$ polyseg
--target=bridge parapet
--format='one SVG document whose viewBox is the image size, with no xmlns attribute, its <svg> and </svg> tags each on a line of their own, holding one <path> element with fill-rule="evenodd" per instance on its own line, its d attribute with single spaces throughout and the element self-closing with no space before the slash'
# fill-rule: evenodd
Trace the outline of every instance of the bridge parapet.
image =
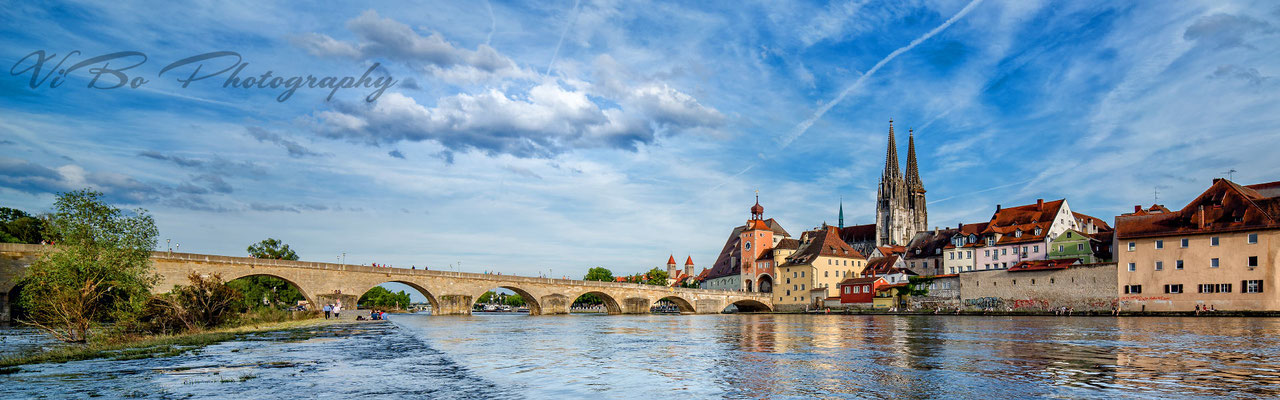
<svg viewBox="0 0 1280 400">
<path fill-rule="evenodd" d="M 686 313 L 718 313 L 732 303 L 749 310 L 770 310 L 772 305 L 769 294 L 731 291 L 678 288 L 628 283 L 589 281 L 420 269 L 389 268 L 321 262 L 280 260 L 173 252 L 152 252 L 153 266 L 162 279 L 152 290 L 165 292 L 175 285 L 184 284 L 188 273 L 219 274 L 226 280 L 256 275 L 272 276 L 283 279 L 296 286 L 313 305 L 332 302 L 354 304 L 359 296 L 374 286 L 389 282 L 397 282 L 409 285 L 426 296 L 436 314 L 470 314 L 472 304 L 486 291 L 500 287 L 516 291 L 529 301 L 532 314 L 568 314 L 571 303 L 584 293 L 595 293 L 605 298 L 610 313 L 647 313 L 649 306 L 662 299 L 671 299 Z M 10 244 L 0 244 L 0 253 L 5 261 L 0 267 L 0 289 L 7 293 L 22 270 L 43 251 L 56 249 L 52 246 Z"/>
</svg>

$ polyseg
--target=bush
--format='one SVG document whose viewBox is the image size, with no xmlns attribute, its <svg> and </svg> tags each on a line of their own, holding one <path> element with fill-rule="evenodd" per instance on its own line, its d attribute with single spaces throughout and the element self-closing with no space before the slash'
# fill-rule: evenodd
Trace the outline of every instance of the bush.
<svg viewBox="0 0 1280 400">
<path fill-rule="evenodd" d="M 155 333 L 172 333 L 198 330 L 216 327 L 226 323 L 234 316 L 235 306 L 241 302 L 242 297 L 240 293 L 223 282 L 220 275 L 215 274 L 207 278 L 193 272 L 188 277 L 190 284 L 186 286 L 175 286 L 169 293 L 153 296 L 146 302 L 139 320 L 144 331 Z"/>
</svg>

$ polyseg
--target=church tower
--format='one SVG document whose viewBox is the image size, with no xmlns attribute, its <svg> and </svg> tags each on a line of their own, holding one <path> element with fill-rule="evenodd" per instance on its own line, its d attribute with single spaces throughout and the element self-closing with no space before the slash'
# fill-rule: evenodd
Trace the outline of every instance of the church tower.
<svg viewBox="0 0 1280 400">
<path fill-rule="evenodd" d="M 923 184 L 919 177 L 915 151 L 913 130 L 909 132 L 909 140 L 907 173 L 905 177 L 901 174 L 892 120 L 890 120 L 889 132 L 885 166 L 878 189 L 876 229 L 876 245 L 906 245 L 915 233 L 927 230 L 927 216 Z"/>
</svg>

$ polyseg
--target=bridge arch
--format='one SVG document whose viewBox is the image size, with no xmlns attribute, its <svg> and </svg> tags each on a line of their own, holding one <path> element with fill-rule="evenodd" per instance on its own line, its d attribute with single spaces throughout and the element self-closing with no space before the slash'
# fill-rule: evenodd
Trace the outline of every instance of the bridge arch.
<svg viewBox="0 0 1280 400">
<path fill-rule="evenodd" d="M 606 312 L 611 315 L 620 314 L 622 313 L 622 308 L 619 302 L 612 296 L 601 291 L 589 291 L 579 295 L 575 300 L 582 297 L 584 295 L 594 295 L 602 300 L 606 308 Z"/>
<path fill-rule="evenodd" d="M 500 285 L 484 289 L 472 296 L 472 303 L 470 307 L 474 308 L 480 298 L 484 293 L 493 289 L 494 288 L 500 288 L 510 290 L 521 296 L 524 301 L 526 306 L 529 310 L 529 316 L 542 315 L 542 310 L 538 297 L 519 287 L 506 285 Z"/>
<path fill-rule="evenodd" d="M 741 299 L 731 303 L 730 305 L 734 306 L 741 312 L 766 312 L 773 311 L 769 305 L 753 299 Z"/>
<path fill-rule="evenodd" d="M 695 313 L 696 309 L 692 303 L 685 299 L 679 296 L 671 295 L 673 296 L 667 296 L 656 299 L 653 303 L 654 304 L 662 300 L 668 300 L 677 306 L 681 314 L 688 314 Z"/>
<path fill-rule="evenodd" d="M 376 287 L 386 283 L 396 283 L 403 284 L 417 291 L 426 298 L 432 309 L 431 314 L 435 315 L 440 311 L 440 306 L 435 296 L 431 292 L 421 285 L 405 280 L 390 280 L 372 285 L 359 292 L 359 297 L 363 297 L 364 294 Z"/>
<path fill-rule="evenodd" d="M 248 272 L 240 274 L 232 274 L 228 276 L 219 274 L 224 283 L 229 283 L 241 279 L 262 276 L 269 277 L 281 280 L 293 287 L 297 289 L 307 302 L 309 310 L 319 310 L 320 306 L 312 290 L 299 284 L 293 279 L 271 273 Z"/>
<path fill-rule="evenodd" d="M 765 274 L 758 277 L 756 286 L 757 292 L 764 293 L 771 293 L 773 286 L 773 278 L 769 275 Z"/>
</svg>

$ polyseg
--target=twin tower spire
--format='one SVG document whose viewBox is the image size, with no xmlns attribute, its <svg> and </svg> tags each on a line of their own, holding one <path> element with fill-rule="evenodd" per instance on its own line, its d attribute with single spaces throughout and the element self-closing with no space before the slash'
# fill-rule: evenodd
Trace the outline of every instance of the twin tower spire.
<svg viewBox="0 0 1280 400">
<path fill-rule="evenodd" d="M 887 151 L 884 173 L 881 180 L 892 180 L 903 179 L 899 169 L 901 165 L 898 158 L 897 149 L 893 124 L 892 118 L 889 123 L 889 131 Z M 923 190 L 923 184 L 920 178 L 916 158 L 913 129 L 909 129 L 908 159 L 907 164 L 905 182 L 909 189 L 914 190 Z"/>
</svg>

